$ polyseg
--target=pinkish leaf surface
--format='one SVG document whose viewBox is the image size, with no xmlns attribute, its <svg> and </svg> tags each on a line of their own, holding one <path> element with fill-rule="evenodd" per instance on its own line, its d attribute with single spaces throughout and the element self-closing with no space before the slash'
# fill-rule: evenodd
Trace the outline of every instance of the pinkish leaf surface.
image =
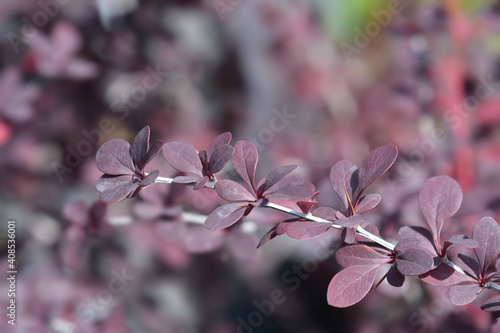
<svg viewBox="0 0 500 333">
<path fill-rule="evenodd" d="M 464 270 L 464 271 L 477 278 L 479 278 L 480 274 L 480 267 L 478 261 L 473 258 L 464 254 L 460 253 L 459 252 L 458 257 L 462 262 L 465 265 L 460 267 Z"/>
<path fill-rule="evenodd" d="M 166 160 L 171 166 L 180 171 L 194 174 L 198 175 L 202 178 L 202 165 L 198 153 L 195 148 L 191 145 L 183 142 L 169 142 L 164 144 L 162 148 L 163 154 Z"/>
<path fill-rule="evenodd" d="M 272 187 L 286 176 L 296 170 L 299 167 L 296 165 L 288 165 L 275 169 L 269 173 L 264 182 L 258 190 L 259 193 L 264 193 Z"/>
<path fill-rule="evenodd" d="M 354 245 L 349 245 L 342 247 L 336 252 L 335 256 L 337 263 L 343 267 L 347 267 L 359 265 L 374 265 L 388 263 L 391 259 L 388 255 L 378 252 L 372 248 L 366 245 L 360 244 L 356 244 Z"/>
<path fill-rule="evenodd" d="M 465 235 L 454 235 L 444 242 L 444 250 L 447 251 L 452 247 L 456 245 L 462 246 L 468 248 L 476 248 L 480 245 L 479 244 L 476 240 L 472 239 Z"/>
<path fill-rule="evenodd" d="M 244 180 L 254 191 L 256 190 L 255 183 L 255 174 L 258 157 L 257 149 L 254 144 L 250 142 L 245 140 L 241 140 L 234 145 L 234 150 L 233 154 L 231 158 L 233 166 L 237 172 Z"/>
<path fill-rule="evenodd" d="M 411 249 L 397 255 L 396 260 L 396 264 L 397 268 L 403 275 L 408 276 L 414 276 L 423 274 L 429 271 L 433 266 L 433 258 L 427 251 L 420 249 Z"/>
<path fill-rule="evenodd" d="M 479 261 L 480 268 L 483 273 L 484 274 L 489 266 L 495 261 L 500 251 L 500 228 L 495 220 L 490 217 L 484 217 L 477 222 L 473 230 L 473 239 L 477 241 L 480 245 L 474 250 Z"/>
<path fill-rule="evenodd" d="M 377 273 L 381 266 L 380 263 L 376 265 L 363 265 L 351 266 L 346 268 L 335 275 L 328 286 L 327 297 L 328 304 L 335 307 L 344 308 L 355 304 L 364 298 L 372 286 Z"/>
<path fill-rule="evenodd" d="M 139 181 L 134 181 L 132 182 L 124 183 L 113 187 L 108 189 L 101 193 L 99 199 L 107 203 L 119 202 L 135 192 L 139 187 Z"/>
<path fill-rule="evenodd" d="M 291 223 L 287 228 L 287 235 L 292 238 L 299 240 L 303 240 L 312 239 L 317 237 L 327 232 L 331 227 L 331 223 L 313 222 L 304 222 L 298 221 L 300 222 L 295 222 Z"/>
<path fill-rule="evenodd" d="M 221 134 L 214 139 L 210 145 L 207 150 L 207 154 L 211 157 L 216 148 L 222 145 L 229 145 L 232 138 L 232 136 L 230 132 L 226 132 Z"/>
<path fill-rule="evenodd" d="M 485 311 L 492 312 L 500 311 L 500 295 L 496 295 L 487 300 L 481 307 L 481 309 Z"/>
<path fill-rule="evenodd" d="M 232 146 L 226 145 L 221 145 L 216 148 L 210 156 L 209 161 L 208 170 L 210 174 L 214 174 L 220 171 L 224 167 L 231 157 L 233 153 L 234 149 Z"/>
<path fill-rule="evenodd" d="M 336 210 L 330 207 L 323 206 L 315 209 L 312 214 L 317 217 L 322 218 L 326 220 L 333 221 L 337 219 L 336 214 Z"/>
<path fill-rule="evenodd" d="M 356 206 L 355 210 L 356 214 L 361 214 L 376 207 L 380 202 L 382 197 L 378 194 L 368 194 L 360 199 L 359 203 Z"/>
<path fill-rule="evenodd" d="M 353 173 L 358 171 L 357 166 L 351 162 L 346 160 L 337 162 L 331 169 L 330 174 L 330 180 L 332 187 L 335 192 L 339 197 L 343 204 L 345 209 L 348 209 L 349 205 L 346 194 L 346 190 L 352 201 L 353 199 L 353 193 L 357 188 L 357 184 L 351 184 L 351 177 Z"/>
<path fill-rule="evenodd" d="M 363 220 L 362 216 L 360 215 L 353 215 L 348 217 L 339 219 L 333 222 L 335 224 L 346 227 L 354 227 L 360 224 Z"/>
<path fill-rule="evenodd" d="M 465 305 L 470 303 L 475 300 L 481 287 L 475 282 L 464 282 L 457 285 L 451 286 L 448 294 L 450 300 L 452 304 L 457 305 Z"/>
<path fill-rule="evenodd" d="M 430 179 L 425 182 L 419 194 L 419 202 L 422 213 L 433 235 L 438 239 L 444 222 L 446 220 L 455 214 L 458 210 L 461 204 L 463 196 L 462 191 L 458 183 L 450 177 L 444 176 L 438 176 Z"/>
<path fill-rule="evenodd" d="M 247 189 L 238 183 L 231 180 L 222 179 L 218 181 L 215 187 L 216 191 L 221 198 L 228 201 L 255 201 L 256 197 L 250 193 Z"/>
<path fill-rule="evenodd" d="M 360 190 L 362 191 L 365 189 L 386 172 L 392 165 L 395 161 L 398 155 L 398 148 L 394 145 L 384 145 L 386 146 L 379 147 L 369 153 L 364 159 L 361 166 L 359 174 L 360 184 Z"/>
<path fill-rule="evenodd" d="M 106 142 L 101 146 L 96 155 L 96 163 L 99 170 L 108 175 L 118 175 L 133 174 L 135 169 L 132 158 L 130 154 L 130 146 L 128 142 L 121 139 L 113 139 Z"/>
<path fill-rule="evenodd" d="M 232 225 L 242 218 L 245 211 L 246 207 L 242 207 L 242 203 L 230 203 L 221 206 L 214 210 L 207 218 L 205 222 L 205 226 L 210 229 L 215 230 L 223 229 L 228 227 Z"/>
</svg>

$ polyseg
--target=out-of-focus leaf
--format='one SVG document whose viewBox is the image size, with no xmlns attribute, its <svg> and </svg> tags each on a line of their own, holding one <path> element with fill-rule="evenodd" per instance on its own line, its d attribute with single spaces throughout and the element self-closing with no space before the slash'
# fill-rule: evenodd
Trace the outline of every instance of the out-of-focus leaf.
<svg viewBox="0 0 500 333">
<path fill-rule="evenodd" d="M 222 243 L 224 235 L 222 231 L 216 230 L 210 230 L 203 226 L 191 226 L 184 239 L 184 245 L 187 251 L 194 253 L 203 253 L 210 252 L 220 247 Z"/>
<path fill-rule="evenodd" d="M 255 259 L 258 253 L 257 248 L 257 240 L 254 235 L 242 231 L 239 228 L 228 233 L 227 238 L 227 245 L 232 254 L 239 260 L 250 260 Z"/>
</svg>

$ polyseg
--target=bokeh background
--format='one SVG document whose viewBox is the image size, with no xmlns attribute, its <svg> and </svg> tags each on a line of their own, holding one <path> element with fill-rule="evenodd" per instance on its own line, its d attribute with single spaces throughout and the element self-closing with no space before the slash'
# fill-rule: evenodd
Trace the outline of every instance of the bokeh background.
<svg viewBox="0 0 500 333">
<path fill-rule="evenodd" d="M 332 254 L 339 245 L 339 233 L 332 232 L 314 241 L 295 241 L 282 236 L 255 251 L 258 239 L 285 215 L 276 212 L 255 211 L 234 229 L 210 233 L 199 224 L 221 201 L 213 192 L 160 184 L 144 190 L 141 197 L 102 207 L 93 205 L 99 197 L 93 186 L 101 174 L 94 163 L 98 146 L 112 138 L 132 139 L 142 127 L 150 125 L 152 140 L 182 140 L 204 150 L 216 135 L 230 130 L 234 143 L 241 139 L 253 141 L 259 149 L 258 179 L 277 166 L 294 163 L 302 166 L 296 177 L 312 181 L 321 192 L 319 199 L 323 205 L 331 205 L 333 192 L 328 182 L 329 169 L 339 160 L 348 159 L 359 164 L 366 153 L 383 144 L 397 144 L 401 154 L 389 173 L 371 188 L 382 195 L 382 204 L 366 218 L 377 225 L 386 239 L 396 241 L 400 225 L 424 225 L 418 208 L 417 193 L 426 179 L 436 175 L 450 175 L 459 182 L 466 196 L 459 214 L 445 226 L 444 233 L 471 233 L 473 224 L 482 216 L 500 217 L 500 1 L 351 0 L 187 0 L 183 1 L 97 0 L 1 0 L 0 5 L 0 208 L 3 276 L 8 270 L 6 247 L 7 220 L 16 220 L 17 326 L 7 325 L 6 314 L 1 313 L 0 332 L 177 332 L 244 333 L 287 332 L 489 332 L 491 314 L 481 311 L 477 302 L 460 308 L 450 305 L 444 289 L 434 289 L 413 278 L 398 290 L 384 283 L 359 304 L 347 309 L 330 308 L 326 301 L 326 289 L 331 278 L 339 269 Z M 162 176 L 175 175 L 160 155 L 154 161 Z M 6 312 L 8 283 L 5 278 L 0 281 L 0 303 Z M 222 177 L 237 179 L 229 166 Z"/>
</svg>

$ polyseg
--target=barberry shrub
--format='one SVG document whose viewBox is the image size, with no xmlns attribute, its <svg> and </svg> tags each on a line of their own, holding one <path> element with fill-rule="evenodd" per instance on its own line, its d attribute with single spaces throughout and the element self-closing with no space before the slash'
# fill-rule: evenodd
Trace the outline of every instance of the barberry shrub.
<svg viewBox="0 0 500 333">
<path fill-rule="evenodd" d="M 97 153 L 97 166 L 104 173 L 95 186 L 103 202 L 111 203 L 134 197 L 147 187 L 164 183 L 191 185 L 196 189 L 211 188 L 226 202 L 217 208 L 205 219 L 205 227 L 214 230 L 229 229 L 237 231 L 228 233 L 227 237 L 240 234 L 233 226 L 255 209 L 272 208 L 295 216 L 277 224 L 267 232 L 258 245 L 262 246 L 276 237 L 285 234 L 295 239 L 313 239 L 333 229 L 341 230 L 343 242 L 334 257 L 343 269 L 331 279 L 326 295 L 328 303 L 335 307 L 348 307 L 360 301 L 385 278 L 393 287 L 402 287 L 407 277 L 415 277 L 431 285 L 449 286 L 449 300 L 456 305 L 467 304 L 475 300 L 478 294 L 487 290 L 500 291 L 500 259 L 500 227 L 492 217 L 483 217 L 476 224 L 471 238 L 463 234 L 454 235 L 443 241 L 441 235 L 444 224 L 459 210 L 463 197 L 462 190 L 456 181 L 446 176 L 433 177 L 424 184 L 419 194 L 420 209 L 428 227 L 405 226 L 399 230 L 400 241 L 393 245 L 381 237 L 377 228 L 362 215 L 377 206 L 381 200 L 380 194 L 364 194 L 368 187 L 387 172 L 397 158 L 398 148 L 392 145 L 382 146 L 369 153 L 358 167 L 350 161 L 339 161 L 330 169 L 330 183 L 341 204 L 337 207 L 317 206 L 315 186 L 309 182 L 296 180 L 289 175 L 297 169 L 298 165 L 286 165 L 273 170 L 257 184 L 255 177 L 258 160 L 257 149 L 253 143 L 242 140 L 231 146 L 231 133 L 223 133 L 216 138 L 207 149 L 198 151 L 191 145 L 181 142 L 170 142 L 163 145 L 160 140 L 149 146 L 150 129 L 146 127 L 139 132 L 131 147 L 125 140 L 113 139 L 103 144 Z M 168 164 L 184 174 L 173 178 L 160 177 L 158 169 L 146 174 L 146 167 L 161 149 Z M 222 170 L 229 160 L 244 183 L 228 179 L 217 179 L 216 174 Z M 500 296 L 496 295 L 486 301 L 481 308 L 486 311 L 500 311 Z M 465 251 L 458 253 L 456 264 L 449 257 L 449 250 L 455 247 Z M 374 283 L 381 269 L 386 271 L 381 280 Z M 238 242 L 250 243 L 237 236 Z M 204 237 L 211 237 L 205 233 L 198 233 Z M 158 214 L 165 210 L 155 208 Z M 215 244 L 222 242 L 217 238 Z"/>
</svg>

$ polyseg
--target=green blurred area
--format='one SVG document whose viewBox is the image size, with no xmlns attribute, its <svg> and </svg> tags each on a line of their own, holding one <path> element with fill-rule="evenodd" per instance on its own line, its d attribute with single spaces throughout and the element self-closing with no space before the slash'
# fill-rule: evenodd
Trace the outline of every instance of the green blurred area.
<svg viewBox="0 0 500 333">
<path fill-rule="evenodd" d="M 392 0 L 351 0 L 347 1 L 341 0 L 317 0 L 319 18 L 325 30 L 332 39 L 339 40 L 352 39 L 355 34 L 354 28 L 362 26 L 367 22 L 373 19 L 371 12 L 387 9 Z M 485 6 L 494 2 L 496 0 L 452 0 L 458 1 L 464 12 L 468 15 L 472 15 Z M 443 0 L 394 0 L 400 2 L 403 7 L 408 6 L 417 7 L 417 5 L 424 3 L 432 3 L 439 4 Z"/>
</svg>

